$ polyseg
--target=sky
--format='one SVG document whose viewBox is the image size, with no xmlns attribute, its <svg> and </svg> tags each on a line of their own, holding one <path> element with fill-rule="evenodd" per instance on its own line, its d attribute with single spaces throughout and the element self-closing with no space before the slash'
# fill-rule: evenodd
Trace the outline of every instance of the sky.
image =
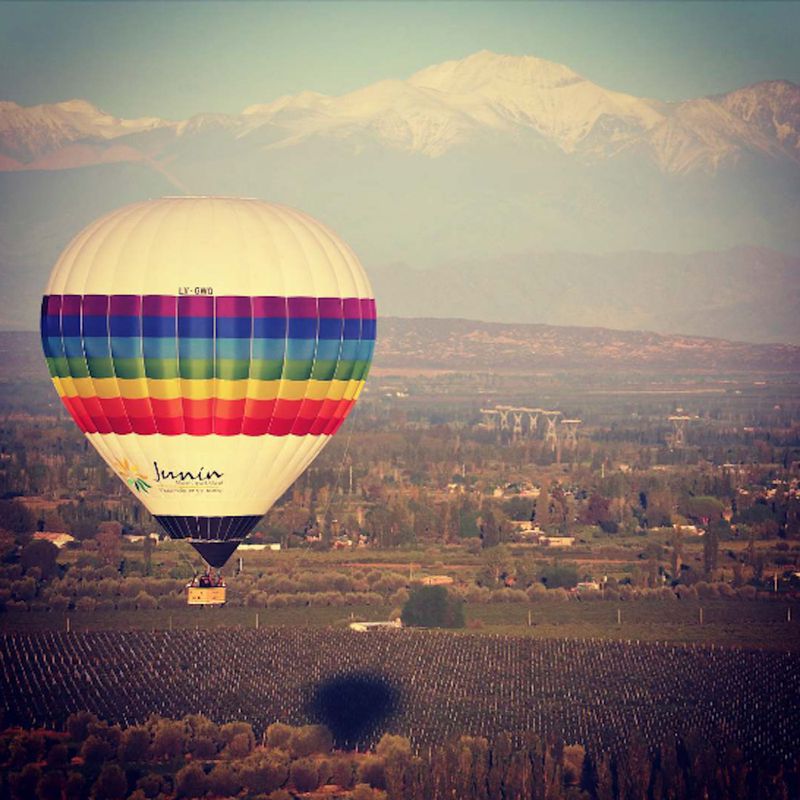
<svg viewBox="0 0 800 800">
<path fill-rule="evenodd" d="M 0 98 L 28 105 L 81 97 L 120 117 L 157 116 L 178 120 L 200 112 L 237 113 L 247 106 L 308 89 L 338 95 L 384 78 L 406 78 L 418 69 L 485 49 L 513 55 L 532 55 L 562 63 L 606 88 L 670 101 L 727 91 L 756 81 L 781 78 L 800 82 L 800 2 L 484 2 L 480 0 L 321 2 L 67 2 L 2 2 L 0 10 Z"/>
</svg>

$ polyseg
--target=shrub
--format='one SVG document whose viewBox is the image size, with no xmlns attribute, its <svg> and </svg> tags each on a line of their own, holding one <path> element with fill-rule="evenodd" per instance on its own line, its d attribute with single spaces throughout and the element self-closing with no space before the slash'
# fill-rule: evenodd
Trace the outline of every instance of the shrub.
<svg viewBox="0 0 800 800">
<path fill-rule="evenodd" d="M 354 762 L 350 758 L 343 756 L 333 760 L 331 767 L 331 782 L 339 786 L 344 789 L 349 789 L 353 787 L 355 778 Z"/>
<path fill-rule="evenodd" d="M 252 734 L 244 733 L 237 733 L 230 741 L 225 749 L 225 755 L 236 760 L 244 758 L 251 752 L 254 744 Z M 213 750 L 213 744 L 210 743 Z"/>
<path fill-rule="evenodd" d="M 156 599 L 144 591 L 140 591 L 135 598 L 135 604 L 137 609 L 143 609 L 152 610 L 157 608 L 157 603 Z"/>
<path fill-rule="evenodd" d="M 265 741 L 271 747 L 288 750 L 290 739 L 293 731 L 292 727 L 283 723 L 277 722 L 268 726 L 265 733 Z"/>
<path fill-rule="evenodd" d="M 80 751 L 81 757 L 89 764 L 99 764 L 108 760 L 112 754 L 112 749 L 109 743 L 99 736 L 92 734 L 84 741 Z"/>
<path fill-rule="evenodd" d="M 208 777 L 209 789 L 211 794 L 223 797 L 232 797 L 237 795 L 241 792 L 242 786 L 242 782 L 236 771 L 230 765 L 223 763 L 218 763 L 213 769 Z"/>
<path fill-rule="evenodd" d="M 316 764 L 310 759 L 304 758 L 293 762 L 290 768 L 290 780 L 297 790 L 301 792 L 310 792 L 319 787 L 319 774 Z"/>
<path fill-rule="evenodd" d="M 117 764 L 106 764 L 102 769 L 99 776 L 95 782 L 92 789 L 93 797 L 97 800 L 122 800 L 127 794 L 128 785 L 125 774 Z"/>
<path fill-rule="evenodd" d="M 386 785 L 385 767 L 383 759 L 375 756 L 367 756 L 361 763 L 358 768 L 357 773 L 359 783 L 364 784 L 368 784 L 374 788 L 385 789 Z"/>
<path fill-rule="evenodd" d="M 178 771 L 175 777 L 176 797 L 195 798 L 202 797 L 208 790 L 209 782 L 202 768 L 199 764 L 189 764 Z"/>
<path fill-rule="evenodd" d="M 333 744 L 331 732 L 324 725 L 309 725 L 294 729 L 289 740 L 289 746 L 291 754 L 294 758 L 301 758 L 315 754 L 327 754 L 332 750 Z"/>
<path fill-rule="evenodd" d="M 76 603 L 76 609 L 81 612 L 94 612 L 96 609 L 97 603 L 95 599 L 91 597 L 85 596 L 79 598 Z"/>
<path fill-rule="evenodd" d="M 90 725 L 95 726 L 99 721 L 97 716 L 87 711 L 81 711 L 70 715 L 66 721 L 66 729 L 70 739 L 76 742 L 83 742 L 88 735 Z"/>
<path fill-rule="evenodd" d="M 147 758 L 151 741 L 150 733 L 147 728 L 140 726 L 133 726 L 126 729 L 122 735 L 121 742 L 119 748 L 119 759 L 123 762 L 136 762 L 143 761 Z"/>
<path fill-rule="evenodd" d="M 386 793 L 365 783 L 359 783 L 354 789 L 351 795 L 351 800 L 386 800 Z"/>
</svg>

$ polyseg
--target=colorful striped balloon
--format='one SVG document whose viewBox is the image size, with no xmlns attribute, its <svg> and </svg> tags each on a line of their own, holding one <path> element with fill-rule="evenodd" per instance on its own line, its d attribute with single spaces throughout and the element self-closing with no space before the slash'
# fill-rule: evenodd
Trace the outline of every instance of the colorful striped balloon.
<svg viewBox="0 0 800 800">
<path fill-rule="evenodd" d="M 168 198 L 131 205 L 105 216 L 82 231 L 65 250 L 53 270 L 42 305 L 41 329 L 44 352 L 56 390 L 74 420 L 107 462 L 172 536 L 189 539 L 211 566 L 221 566 L 254 525 L 306 467 L 347 417 L 364 385 L 373 351 L 376 331 L 375 301 L 369 283 L 355 255 L 331 230 L 297 210 L 256 200 L 202 197 Z"/>
</svg>

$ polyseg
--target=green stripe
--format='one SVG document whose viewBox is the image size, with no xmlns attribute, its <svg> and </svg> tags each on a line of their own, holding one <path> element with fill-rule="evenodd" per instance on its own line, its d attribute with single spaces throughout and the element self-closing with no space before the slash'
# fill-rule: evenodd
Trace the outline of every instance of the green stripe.
<svg viewBox="0 0 800 800">
<path fill-rule="evenodd" d="M 250 377 L 256 380 L 276 380 L 281 378 L 283 367 L 283 359 L 265 360 L 267 359 L 255 359 L 251 361 Z"/>
<path fill-rule="evenodd" d="M 220 379 L 229 380 L 247 379 L 250 375 L 250 365 L 251 363 L 249 359 L 217 359 L 215 366 L 215 377 Z"/>
<path fill-rule="evenodd" d="M 144 368 L 146 377 L 156 379 L 171 379 L 180 377 L 178 369 L 178 362 L 174 359 L 166 359 L 144 358 Z"/>
<path fill-rule="evenodd" d="M 102 378 L 137 379 L 146 377 L 153 379 L 206 379 L 214 377 L 226 380 L 241 380 L 248 379 L 268 381 L 281 379 L 290 380 L 366 380 L 371 361 L 365 360 L 345 361 L 323 360 L 313 362 L 309 360 L 251 360 L 221 359 L 215 362 L 204 359 L 184 359 L 179 362 L 174 359 L 111 358 L 47 357 L 46 361 L 51 377 L 66 378 L 81 378 L 85 377 Z M 216 367 L 216 375 L 211 371 Z"/>
<path fill-rule="evenodd" d="M 145 377 L 145 367 L 143 358 L 122 358 L 114 357 L 113 362 L 114 372 L 116 377 L 122 379 L 137 379 Z"/>
<path fill-rule="evenodd" d="M 115 376 L 113 361 L 111 357 L 95 357 L 87 359 L 88 370 L 92 378 L 111 378 Z"/>
<path fill-rule="evenodd" d="M 68 367 L 68 375 L 74 378 L 90 377 L 86 359 L 82 357 L 67 357 Z"/>
<path fill-rule="evenodd" d="M 214 364 L 213 360 L 204 358 L 202 359 L 191 359 L 181 358 L 179 364 L 179 369 L 180 377 L 184 379 L 210 379 L 214 377 Z"/>
</svg>

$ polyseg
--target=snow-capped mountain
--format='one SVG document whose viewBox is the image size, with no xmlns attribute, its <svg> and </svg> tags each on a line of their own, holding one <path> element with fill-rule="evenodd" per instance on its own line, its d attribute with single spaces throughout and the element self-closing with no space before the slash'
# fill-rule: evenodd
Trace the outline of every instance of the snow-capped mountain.
<svg viewBox="0 0 800 800">
<path fill-rule="evenodd" d="M 54 104 L 23 107 L 14 102 L 0 101 L 0 141 L 2 145 L 2 155 L 33 168 L 37 167 L 37 159 L 79 142 L 87 143 L 108 142 L 130 134 L 156 130 L 171 124 L 157 118 L 121 119 L 101 111 L 86 100 L 75 99 Z"/>
<path fill-rule="evenodd" d="M 712 171 L 751 152 L 800 163 L 800 87 L 785 81 L 764 82 L 720 96 L 669 104 L 605 89 L 562 65 L 529 56 L 505 56 L 483 51 L 460 60 L 450 61 L 421 70 L 406 80 L 384 80 L 335 98 L 308 91 L 248 107 L 240 115 L 202 114 L 185 121 L 170 122 L 155 118 L 120 120 L 81 100 L 24 108 L 12 103 L 0 103 L 0 152 L 11 169 L 66 168 L 107 161 L 157 159 L 168 150 L 172 159 L 183 141 L 214 131 L 225 134 L 228 144 L 259 149 L 284 149 L 318 139 L 343 144 L 354 152 L 372 145 L 436 158 L 468 144 L 505 138 L 531 139 L 593 162 L 633 152 L 650 159 L 665 173 Z M 74 149 L 77 143 L 92 147 L 90 152 Z"/>
<path fill-rule="evenodd" d="M 403 80 L 384 80 L 336 97 L 307 91 L 249 106 L 239 114 L 202 113 L 185 120 L 118 119 L 81 100 L 29 108 L 0 102 L 0 296 L 16 298 L 0 316 L 0 327 L 24 327 L 36 318 L 42 284 L 58 253 L 84 224 L 126 203 L 176 193 L 254 196 L 296 206 L 330 224 L 347 239 L 373 276 L 384 311 L 407 315 L 470 316 L 485 320 L 630 327 L 751 339 L 800 342 L 797 285 L 800 238 L 800 87 L 784 80 L 759 83 L 721 95 L 668 103 L 608 90 L 562 65 L 534 58 L 482 53 L 428 67 Z"/>
</svg>

